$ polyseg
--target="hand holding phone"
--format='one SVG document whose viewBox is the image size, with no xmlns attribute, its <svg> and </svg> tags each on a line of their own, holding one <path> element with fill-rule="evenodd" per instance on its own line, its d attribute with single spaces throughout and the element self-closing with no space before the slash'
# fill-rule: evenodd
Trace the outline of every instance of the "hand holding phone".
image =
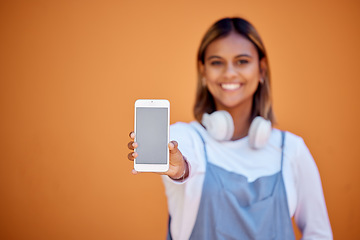
<svg viewBox="0 0 360 240">
<path fill-rule="evenodd" d="M 135 104 L 135 132 L 131 132 L 130 135 L 131 140 L 128 144 L 128 148 L 135 151 L 128 154 L 128 159 L 134 162 L 134 168 L 131 173 L 136 174 L 139 172 L 155 172 L 166 175 L 175 180 L 182 181 L 188 177 L 189 173 L 189 165 L 178 148 L 178 143 L 174 141 L 169 142 L 169 105 L 168 100 L 161 100 L 159 103 L 158 100 L 138 100 Z M 155 140 L 161 131 L 165 131 L 167 137 L 166 144 L 166 151 L 163 143 L 158 145 L 159 149 L 157 147 L 147 148 L 150 152 L 155 151 L 162 152 L 162 157 L 156 158 L 146 159 L 146 148 L 139 151 L 139 145 L 150 143 Z M 158 132 L 148 133 L 145 135 L 154 135 L 153 138 L 143 141 L 141 135 L 145 133 L 148 127 L 150 118 L 156 118 L 150 121 L 155 123 L 155 129 L 157 125 L 161 125 L 161 128 L 166 126 L 167 130 L 164 129 Z M 156 112 L 156 108 L 161 108 L 157 110 L 163 110 L 167 109 L 167 124 L 158 124 L 166 119 L 165 114 L 155 114 L 155 116 L 151 116 Z M 148 111 L 151 107 L 150 112 L 145 113 L 142 111 L 145 107 Z M 165 161 L 160 159 L 164 159 L 164 152 L 168 155 Z M 140 158 L 141 161 L 137 161 L 142 154 L 145 158 Z M 141 130 L 145 125 L 145 132 Z M 139 119 L 145 120 L 140 122 Z M 140 137 L 136 136 L 140 133 Z M 160 138 L 164 138 L 163 134 Z M 161 101 L 167 101 L 166 103 Z M 159 121 L 161 117 L 162 121 Z"/>
</svg>

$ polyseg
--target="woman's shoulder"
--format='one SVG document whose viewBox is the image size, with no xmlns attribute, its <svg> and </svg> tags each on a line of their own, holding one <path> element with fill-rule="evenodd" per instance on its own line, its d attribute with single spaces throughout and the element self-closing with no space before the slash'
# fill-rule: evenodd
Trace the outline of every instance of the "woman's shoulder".
<svg viewBox="0 0 360 240">
<path fill-rule="evenodd" d="M 190 127 L 190 123 L 184 122 L 177 122 L 173 124 L 171 124 L 170 129 L 173 130 L 181 129 L 184 130 L 189 128 Z"/>
<path fill-rule="evenodd" d="M 200 131 L 203 131 L 201 130 L 201 126 L 197 121 L 194 121 L 190 122 L 177 122 L 171 125 L 170 128 L 170 133 L 175 133 L 181 135 L 189 135 L 195 134 Z"/>
<path fill-rule="evenodd" d="M 298 152 L 302 150 L 300 149 L 307 149 L 307 147 L 302 137 L 296 134 L 289 131 L 282 130 L 274 128 L 273 131 L 273 132 L 270 138 L 270 142 L 274 144 L 275 141 L 279 142 L 278 138 L 279 139 L 281 139 L 282 131 L 284 134 L 285 139 L 284 146 L 285 150 L 289 153 L 296 155 L 300 153 Z"/>
<path fill-rule="evenodd" d="M 310 168 L 314 165 L 314 161 L 309 149 L 304 140 L 303 137 L 300 136 L 294 133 L 287 131 L 283 131 L 285 134 L 284 151 L 285 155 L 290 161 L 293 165 L 293 167 L 297 168 L 300 166 L 306 169 Z M 276 134 L 281 135 L 282 130 L 280 130 L 276 129 Z"/>
<path fill-rule="evenodd" d="M 177 122 L 171 125 L 170 128 L 170 137 L 173 139 L 177 139 L 182 140 L 180 139 L 186 140 L 193 139 L 199 137 L 199 132 L 202 131 L 201 126 L 198 122 L 194 121 L 189 123 L 185 122 Z"/>
<path fill-rule="evenodd" d="M 303 142 L 303 138 L 300 136 L 296 134 L 286 130 L 282 130 L 277 128 L 273 128 L 272 133 L 270 137 L 270 140 L 273 140 L 281 138 L 282 133 L 284 133 L 285 141 L 285 143 L 294 144 L 298 144 L 302 142 Z"/>
<path fill-rule="evenodd" d="M 289 144 L 296 144 L 294 145 L 303 144 L 304 142 L 304 141 L 302 137 L 296 134 L 289 131 L 284 131 L 286 135 L 286 139 Z"/>
<path fill-rule="evenodd" d="M 176 134 L 174 133 L 178 134 L 182 133 L 187 134 L 192 131 L 190 124 L 191 123 L 181 122 L 177 122 L 173 124 L 170 127 L 170 134 Z"/>
</svg>

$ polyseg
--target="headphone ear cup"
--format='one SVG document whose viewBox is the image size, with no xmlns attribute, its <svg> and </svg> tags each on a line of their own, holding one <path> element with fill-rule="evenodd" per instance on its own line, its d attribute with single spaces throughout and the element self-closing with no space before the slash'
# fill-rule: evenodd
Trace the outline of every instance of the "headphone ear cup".
<svg viewBox="0 0 360 240">
<path fill-rule="evenodd" d="M 260 116 L 256 116 L 258 117 L 255 117 L 250 126 L 249 131 L 249 144 L 251 148 L 255 149 L 259 149 L 263 147 L 267 144 L 269 138 L 272 130 L 271 121 L 267 120 Z"/>
<path fill-rule="evenodd" d="M 233 135 L 234 129 L 234 127 L 233 120 L 230 114 L 226 111 L 216 111 L 211 114 L 205 113 L 204 112 L 202 119 L 202 123 L 205 127 L 209 134 L 215 139 L 219 141 L 226 141 L 230 140 Z"/>
</svg>

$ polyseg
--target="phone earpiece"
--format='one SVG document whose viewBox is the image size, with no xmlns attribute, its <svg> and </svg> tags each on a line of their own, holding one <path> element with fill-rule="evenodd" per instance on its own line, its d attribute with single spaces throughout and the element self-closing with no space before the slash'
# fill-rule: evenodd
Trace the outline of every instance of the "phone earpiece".
<svg viewBox="0 0 360 240">
<path fill-rule="evenodd" d="M 232 137 L 234 133 L 234 125 L 233 120 L 230 114 L 226 111 L 220 110 L 222 111 L 216 111 L 210 114 L 206 113 L 203 114 L 202 121 L 203 126 L 205 127 L 210 136 L 219 141 L 229 141 Z M 270 136 L 272 127 L 271 125 L 271 121 L 267 120 L 260 116 L 255 117 L 250 126 L 248 135 L 249 137 L 249 146 L 254 149 L 260 149 L 266 145 Z"/>
</svg>

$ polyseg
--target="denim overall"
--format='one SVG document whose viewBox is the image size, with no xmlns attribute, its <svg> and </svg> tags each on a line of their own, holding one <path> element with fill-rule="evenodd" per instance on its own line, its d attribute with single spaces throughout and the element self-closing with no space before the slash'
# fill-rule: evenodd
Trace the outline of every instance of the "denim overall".
<svg viewBox="0 0 360 240">
<path fill-rule="evenodd" d="M 200 136 L 204 144 L 204 148 L 206 163 L 206 170 L 198 213 L 194 227 L 191 234 L 190 239 L 195 240 L 220 240 L 224 239 L 255 240 L 288 240 L 295 239 L 288 207 L 286 192 L 282 174 L 285 132 L 282 132 L 281 157 L 281 170 L 273 175 L 261 177 L 253 182 L 248 182 L 247 178 L 241 175 L 228 171 L 209 162 L 206 149 L 206 143 L 199 132 Z M 171 239 L 170 231 L 167 239 Z"/>
</svg>

